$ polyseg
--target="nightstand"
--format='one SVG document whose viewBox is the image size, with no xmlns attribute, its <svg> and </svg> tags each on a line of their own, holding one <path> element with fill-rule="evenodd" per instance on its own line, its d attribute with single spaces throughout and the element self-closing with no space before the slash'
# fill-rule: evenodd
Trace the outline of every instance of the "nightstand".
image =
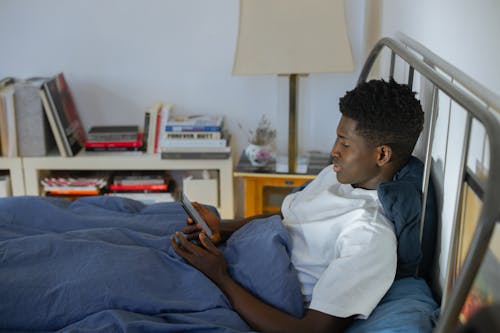
<svg viewBox="0 0 500 333">
<path fill-rule="evenodd" d="M 275 162 L 271 163 L 263 167 L 258 167 L 252 166 L 244 154 L 241 155 L 240 160 L 233 174 L 236 177 L 242 178 L 244 186 L 244 197 L 245 195 L 244 213 L 245 217 L 266 213 L 279 212 L 283 198 L 294 189 L 315 178 L 318 173 L 325 167 L 331 163 L 329 154 L 323 153 L 312 153 L 309 160 L 307 173 L 303 174 L 279 173 L 275 171 Z"/>
</svg>

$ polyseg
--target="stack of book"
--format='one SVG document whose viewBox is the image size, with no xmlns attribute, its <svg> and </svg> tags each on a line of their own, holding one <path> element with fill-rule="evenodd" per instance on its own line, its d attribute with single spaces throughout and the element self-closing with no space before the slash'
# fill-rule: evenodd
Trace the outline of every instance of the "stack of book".
<svg viewBox="0 0 500 333">
<path fill-rule="evenodd" d="M 169 175 L 163 172 L 157 172 L 153 173 L 138 173 L 115 175 L 109 187 L 110 193 L 107 195 L 125 197 L 141 201 L 145 203 L 164 202 L 174 201 L 172 194 L 168 191 L 172 191 L 174 187 Z"/>
<path fill-rule="evenodd" d="M 224 116 L 215 116 L 205 115 L 203 116 L 192 116 L 176 117 L 172 116 L 167 122 L 165 126 L 164 138 L 161 142 L 161 155 L 162 159 L 227 159 L 230 155 L 230 136 L 227 132 L 223 130 Z"/>
<path fill-rule="evenodd" d="M 0 81 L 0 155 L 10 157 L 45 156 L 56 147 L 64 158 L 76 155 L 83 146 L 85 139 L 85 132 L 79 117 L 78 111 L 67 82 L 62 72 L 52 77 L 44 78 L 32 78 L 25 80 L 14 78 L 5 78 Z"/>
<path fill-rule="evenodd" d="M 99 195 L 104 187 L 107 185 L 107 177 L 80 177 L 76 178 L 68 177 L 47 177 L 41 180 L 41 183 L 46 194 L 52 196 L 58 196 L 75 199 L 81 196 L 86 196 Z"/>
<path fill-rule="evenodd" d="M 134 125 L 129 126 L 95 126 L 91 127 L 88 133 L 88 139 L 85 143 L 85 147 L 86 151 L 140 151 L 143 146 L 143 133 L 139 131 L 139 127 Z"/>
</svg>

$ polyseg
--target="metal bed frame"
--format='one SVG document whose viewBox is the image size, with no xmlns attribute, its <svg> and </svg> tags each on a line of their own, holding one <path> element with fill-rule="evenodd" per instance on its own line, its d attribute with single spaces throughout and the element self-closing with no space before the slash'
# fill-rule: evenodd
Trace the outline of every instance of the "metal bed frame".
<svg viewBox="0 0 500 333">
<path fill-rule="evenodd" d="M 432 160 L 432 144 L 436 119 L 435 114 L 438 110 L 437 92 L 441 91 L 464 109 L 467 113 L 465 129 L 465 144 L 462 150 L 457 197 L 452 225 L 452 231 L 446 282 L 441 307 L 441 313 L 435 332 L 450 332 L 455 329 L 459 314 L 485 254 L 496 223 L 500 223 L 500 206 L 494 191 L 500 189 L 500 97 L 495 94 L 414 40 L 398 32 L 396 39 L 383 38 L 373 48 L 366 61 L 359 77 L 358 84 L 367 80 L 377 59 L 381 58 L 382 49 L 389 48 L 390 55 L 389 77 L 393 78 L 395 74 L 396 60 L 405 62 L 407 69 L 407 84 L 412 88 L 415 72 L 417 72 L 432 84 L 434 89 L 432 105 L 430 111 L 430 121 L 426 141 L 424 174 L 422 187 L 423 199 L 423 207 L 425 207 Z M 469 184 L 483 201 L 479 219 L 467 254 L 460 273 L 453 285 L 448 285 L 448 281 L 453 280 L 453 264 L 457 251 L 458 223 L 460 216 L 460 203 L 464 184 Z M 484 127 L 489 143 L 489 171 L 485 182 L 476 182 L 474 173 L 466 166 L 473 119 L 479 121 Z M 421 238 L 424 223 L 422 213 Z"/>
</svg>

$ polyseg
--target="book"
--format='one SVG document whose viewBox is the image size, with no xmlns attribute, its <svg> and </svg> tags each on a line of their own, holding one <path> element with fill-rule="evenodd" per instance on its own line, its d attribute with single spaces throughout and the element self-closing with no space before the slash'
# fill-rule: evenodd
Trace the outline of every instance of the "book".
<svg viewBox="0 0 500 333">
<path fill-rule="evenodd" d="M 110 184 L 109 189 L 112 191 L 165 191 L 168 189 L 168 185 L 164 183 L 165 184 Z"/>
<path fill-rule="evenodd" d="M 56 147 L 54 139 L 43 105 L 39 92 L 47 78 L 31 78 L 26 80 L 16 80 L 14 86 L 15 90 L 14 95 L 15 110 L 18 151 L 18 155 L 24 157 L 30 157 L 45 156 Z"/>
<path fill-rule="evenodd" d="M 92 148 L 141 148 L 143 144 L 143 141 L 144 133 L 141 132 L 137 134 L 135 139 L 131 141 L 86 141 L 85 144 L 85 149 Z"/>
<path fill-rule="evenodd" d="M 135 125 L 112 125 L 108 126 L 93 126 L 89 129 L 88 136 L 88 141 L 128 141 L 135 140 L 139 132 L 139 126 Z"/>
<path fill-rule="evenodd" d="M 209 153 L 218 152 L 216 153 L 225 152 L 223 153 L 231 152 L 231 148 L 228 144 L 227 146 L 195 146 L 191 147 L 187 146 L 169 146 L 161 147 L 161 151 L 162 153 L 167 152 L 184 152 L 189 153 L 198 152 Z"/>
<path fill-rule="evenodd" d="M 163 141 L 162 147 L 219 147 L 226 147 L 228 144 L 228 139 L 223 138 L 221 139 L 168 139 Z"/>
<path fill-rule="evenodd" d="M 154 149 L 157 136 L 157 131 L 158 131 L 157 127 L 158 119 L 161 113 L 162 104 L 160 103 L 155 103 L 155 104 L 148 107 L 148 111 L 146 111 L 150 113 L 149 125 L 149 129 L 146 149 L 147 153 L 152 154 L 154 153 Z"/>
<path fill-rule="evenodd" d="M 159 151 L 159 147 L 161 147 L 162 143 L 165 139 L 162 134 L 164 131 L 166 124 L 170 118 L 171 112 L 172 114 L 173 105 L 169 103 L 166 103 L 162 104 L 160 115 L 158 119 L 157 129 L 155 141 L 155 148 L 154 153 L 158 153 Z"/>
<path fill-rule="evenodd" d="M 1 97 L 2 92 L 11 84 L 13 83 L 13 78 L 5 78 L 0 81 L 0 156 L 7 156 L 8 152 L 8 140 L 9 130 L 7 124 L 7 116 L 3 100 Z"/>
<path fill-rule="evenodd" d="M 209 139 L 203 140 L 193 139 L 195 140 L 166 140 L 161 148 L 161 152 L 230 152 L 231 148 L 230 143 L 231 135 L 228 134 L 226 139 L 219 139 L 213 140 Z"/>
<path fill-rule="evenodd" d="M 230 152 L 181 152 L 183 151 L 175 152 L 171 152 L 167 151 L 161 153 L 161 158 L 164 159 L 225 159 L 230 158 L 231 154 Z"/>
<path fill-rule="evenodd" d="M 66 156 L 74 156 L 81 150 L 86 140 L 86 135 L 70 90 L 63 73 L 60 73 L 52 78 L 44 82 L 43 87 L 48 104 L 60 136 Z M 53 133 L 55 137 L 57 135 Z"/>
<path fill-rule="evenodd" d="M 181 132 L 165 132 L 164 136 L 165 136 L 166 139 L 197 139 L 201 140 L 212 139 L 221 139 L 222 137 L 222 133 L 221 131 L 213 132 L 197 131 L 189 132 L 185 132 L 179 131 Z"/>
<path fill-rule="evenodd" d="M 50 195 L 69 195 L 88 196 L 99 195 L 100 191 L 97 189 L 50 189 L 52 190 L 47 190 L 46 193 Z"/>
<path fill-rule="evenodd" d="M 0 109 L 1 117 L 0 122 L 4 125 L 0 128 L 2 132 L 1 136 L 2 150 L 2 155 L 8 157 L 17 157 L 18 155 L 17 137 L 15 113 L 14 90 L 14 86 L 13 82 L 9 81 L 0 88 Z"/>
<path fill-rule="evenodd" d="M 198 132 L 202 131 L 209 132 L 217 132 L 222 131 L 224 116 L 202 115 L 195 115 L 193 116 L 179 116 L 171 117 L 167 122 L 165 127 L 165 131 L 170 132 L 176 132 L 189 131 Z"/>
<path fill-rule="evenodd" d="M 85 151 L 90 153 L 99 152 L 136 152 L 143 153 L 142 148 L 143 147 L 87 147 L 86 146 Z"/>
<path fill-rule="evenodd" d="M 53 110 L 52 106 L 49 102 L 46 91 L 43 87 L 39 92 L 47 119 L 52 132 L 53 137 L 59 152 L 62 157 L 68 157 L 64 143 L 63 144 L 62 134 L 56 121 L 55 114 L 56 110 Z"/>
<path fill-rule="evenodd" d="M 141 184 L 165 184 L 169 177 L 162 173 L 163 174 L 147 174 L 131 175 L 127 175 L 123 176 L 119 175 L 114 176 L 113 184 L 136 185 Z"/>
<path fill-rule="evenodd" d="M 107 185 L 107 181 L 105 178 L 97 177 L 98 178 L 90 177 L 82 177 L 78 178 L 66 177 L 47 177 L 40 181 L 46 193 L 52 195 L 98 195 L 102 189 Z"/>
<path fill-rule="evenodd" d="M 147 151 L 148 142 L 149 136 L 149 126 L 151 115 L 149 111 L 145 111 L 143 130 L 142 145 L 142 149 L 143 151 Z"/>
</svg>

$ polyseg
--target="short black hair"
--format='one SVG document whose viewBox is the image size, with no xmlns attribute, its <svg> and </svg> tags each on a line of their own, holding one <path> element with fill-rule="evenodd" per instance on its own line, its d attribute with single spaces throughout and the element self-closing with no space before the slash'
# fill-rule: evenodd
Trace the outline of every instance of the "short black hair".
<svg viewBox="0 0 500 333">
<path fill-rule="evenodd" d="M 388 82 L 383 80 L 373 80 L 361 83 L 354 89 L 348 92 L 340 99 L 339 106 L 341 114 L 358 122 L 356 131 L 374 146 L 389 145 L 393 151 L 393 158 L 399 163 L 404 163 L 411 155 L 420 134 L 423 128 L 424 116 L 420 102 L 416 99 L 415 94 L 408 85 L 398 83 L 392 79 Z"/>
</svg>

